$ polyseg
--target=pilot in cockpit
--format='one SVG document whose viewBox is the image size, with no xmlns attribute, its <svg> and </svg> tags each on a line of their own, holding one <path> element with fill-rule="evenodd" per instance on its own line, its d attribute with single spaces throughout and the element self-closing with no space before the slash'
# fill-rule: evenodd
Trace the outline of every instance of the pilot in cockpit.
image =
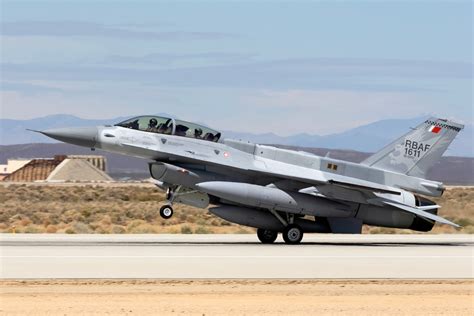
<svg viewBox="0 0 474 316">
<path fill-rule="evenodd" d="M 154 118 L 153 118 L 149 120 L 149 123 L 147 128 L 146 131 L 151 132 L 156 132 L 154 133 L 158 132 L 157 123 L 158 123 L 156 119 Z"/>
<path fill-rule="evenodd" d="M 202 139 L 202 135 L 203 133 L 202 129 L 198 128 L 196 128 L 194 132 L 194 137 L 198 139 Z"/>
<path fill-rule="evenodd" d="M 171 119 L 169 119 L 164 123 L 162 123 L 158 125 L 157 130 L 158 133 L 167 134 L 171 134 L 172 132 L 172 126 L 173 124 Z"/>
</svg>

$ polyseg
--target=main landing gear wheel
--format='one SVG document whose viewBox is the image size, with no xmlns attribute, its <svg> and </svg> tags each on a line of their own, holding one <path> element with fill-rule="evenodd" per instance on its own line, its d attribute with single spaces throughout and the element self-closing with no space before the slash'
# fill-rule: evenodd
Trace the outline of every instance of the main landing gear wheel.
<svg viewBox="0 0 474 316">
<path fill-rule="evenodd" d="M 270 244 L 274 242 L 277 238 L 278 236 L 278 232 L 266 229 L 262 229 L 261 228 L 257 229 L 257 235 L 259 240 L 264 244 Z"/>
<path fill-rule="evenodd" d="M 160 216 L 164 219 L 168 219 L 172 217 L 173 213 L 173 208 L 169 205 L 165 205 L 160 208 Z"/>
<path fill-rule="evenodd" d="M 293 224 L 291 224 L 287 226 L 283 232 L 283 238 L 286 244 L 299 244 L 301 241 L 303 237 L 303 231 L 299 225 Z"/>
</svg>

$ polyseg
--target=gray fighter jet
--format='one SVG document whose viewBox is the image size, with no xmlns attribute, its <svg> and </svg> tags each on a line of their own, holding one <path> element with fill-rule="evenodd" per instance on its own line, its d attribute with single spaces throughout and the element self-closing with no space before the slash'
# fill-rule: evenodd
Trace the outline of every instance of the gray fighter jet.
<svg viewBox="0 0 474 316">
<path fill-rule="evenodd" d="M 68 143 L 148 159 L 151 177 L 155 179 L 158 187 L 167 191 L 167 203 L 160 208 L 160 215 L 167 220 L 173 215 L 172 203 L 181 203 L 204 209 L 209 207 L 210 212 L 228 221 L 256 228 L 259 240 L 263 243 L 273 243 L 281 231 L 286 244 L 299 244 L 305 232 L 330 233 L 361 233 L 363 224 L 385 227 L 400 228 L 426 232 L 431 230 L 436 222 L 460 227 L 436 214 L 441 206 L 419 195 L 440 197 L 445 189 L 442 183 L 425 179 L 426 172 L 435 165 L 458 133 L 463 129 L 463 125 L 444 119 L 431 118 L 360 163 L 353 163 L 315 155 L 304 152 L 281 149 L 269 146 L 221 138 L 221 133 L 204 126 L 180 120 L 155 116 L 139 116 L 111 126 L 53 129 L 39 132 L 47 136 Z"/>
</svg>

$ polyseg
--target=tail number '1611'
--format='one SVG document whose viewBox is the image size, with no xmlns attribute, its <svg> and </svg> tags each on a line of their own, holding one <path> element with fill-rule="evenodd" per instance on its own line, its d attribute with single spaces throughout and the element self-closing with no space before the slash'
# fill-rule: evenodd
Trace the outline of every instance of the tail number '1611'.
<svg viewBox="0 0 474 316">
<path fill-rule="evenodd" d="M 417 158 L 421 157 L 422 155 L 430 149 L 431 145 L 418 142 L 410 140 L 406 140 L 405 143 L 405 156 L 407 156 Z"/>
</svg>

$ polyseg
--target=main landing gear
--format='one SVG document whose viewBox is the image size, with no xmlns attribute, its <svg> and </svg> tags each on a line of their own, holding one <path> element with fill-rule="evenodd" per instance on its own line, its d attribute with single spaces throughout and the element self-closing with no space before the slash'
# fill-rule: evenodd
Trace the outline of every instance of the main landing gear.
<svg viewBox="0 0 474 316">
<path fill-rule="evenodd" d="M 176 186 L 174 187 L 170 187 L 167 192 L 166 195 L 167 203 L 160 208 L 160 215 L 163 219 L 167 219 L 171 218 L 174 212 L 172 205 L 178 194 L 181 188 L 181 186 Z"/>
<path fill-rule="evenodd" d="M 269 210 L 283 225 L 285 227 L 282 233 L 283 238 L 286 244 L 290 244 L 291 245 L 300 243 L 303 237 L 304 232 L 300 226 L 294 223 L 294 214 L 286 213 L 286 221 L 279 213 L 274 210 Z M 265 229 L 258 228 L 257 233 L 258 239 L 264 244 L 270 244 L 274 242 L 277 238 L 279 232 Z"/>
<path fill-rule="evenodd" d="M 303 231 L 299 225 L 295 224 L 291 224 L 287 226 L 283 232 L 283 238 L 286 244 L 299 244 L 301 241 L 303 237 Z"/>
<path fill-rule="evenodd" d="M 270 244 L 274 242 L 277 238 L 278 236 L 278 232 L 266 229 L 262 229 L 261 228 L 257 229 L 257 235 L 259 240 L 264 244 Z"/>
<path fill-rule="evenodd" d="M 291 245 L 300 243 L 303 237 L 303 231 L 299 225 L 291 224 L 286 227 L 282 233 L 282 236 L 286 244 L 291 244 Z M 278 236 L 278 232 L 266 229 L 262 229 L 258 228 L 257 233 L 258 239 L 264 244 L 270 244 L 274 243 Z"/>
</svg>

